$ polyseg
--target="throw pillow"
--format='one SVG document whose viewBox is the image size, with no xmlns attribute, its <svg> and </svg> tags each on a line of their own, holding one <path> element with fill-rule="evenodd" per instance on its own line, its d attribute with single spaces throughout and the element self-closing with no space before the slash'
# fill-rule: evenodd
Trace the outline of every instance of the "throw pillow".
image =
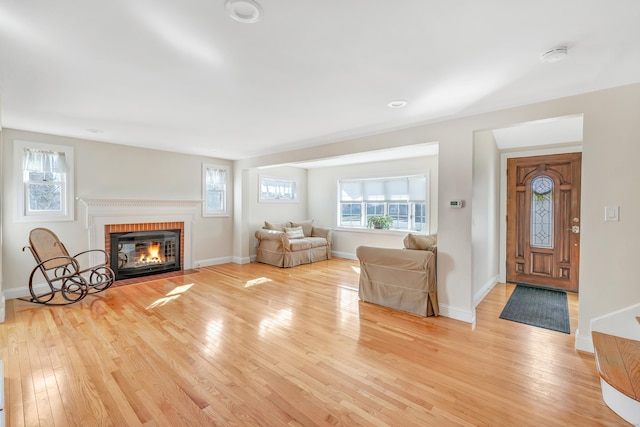
<svg viewBox="0 0 640 427">
<path fill-rule="evenodd" d="M 434 247 L 437 247 L 437 234 L 429 235 L 416 235 L 409 233 L 404 239 L 404 246 L 406 249 L 423 250 L 429 250 L 433 251 Z"/>
<path fill-rule="evenodd" d="M 307 220 L 301 222 L 295 223 L 297 222 L 291 222 L 291 227 L 302 227 L 304 235 L 304 237 L 311 237 L 313 226 L 313 220 Z"/>
<path fill-rule="evenodd" d="M 288 227 L 284 230 L 286 230 L 287 237 L 290 239 L 300 239 L 305 237 L 302 227 Z"/>
<path fill-rule="evenodd" d="M 267 221 L 265 221 L 264 229 L 273 230 L 285 232 L 285 228 L 288 227 L 290 223 L 286 222 L 287 223 L 271 223 Z"/>
</svg>

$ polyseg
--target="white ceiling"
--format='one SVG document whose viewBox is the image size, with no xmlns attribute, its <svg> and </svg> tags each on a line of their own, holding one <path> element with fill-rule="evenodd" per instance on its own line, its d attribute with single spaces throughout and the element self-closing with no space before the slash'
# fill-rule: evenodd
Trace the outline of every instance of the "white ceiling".
<svg viewBox="0 0 640 427">
<path fill-rule="evenodd" d="M 521 105 L 640 81 L 640 0 L 545 0 L 522 2 L 503 0 L 348 0 L 259 0 L 264 10 L 264 18 L 256 24 L 242 24 L 225 15 L 224 0 L 21 0 L 0 0 L 0 114 L 3 127 L 232 159 L 237 159 L 316 145 L 405 126 Z M 554 63 L 541 63 L 539 54 L 564 43 L 570 48 L 567 59 Z M 386 105 L 397 98 L 410 102 L 404 109 L 391 109 Z"/>
</svg>

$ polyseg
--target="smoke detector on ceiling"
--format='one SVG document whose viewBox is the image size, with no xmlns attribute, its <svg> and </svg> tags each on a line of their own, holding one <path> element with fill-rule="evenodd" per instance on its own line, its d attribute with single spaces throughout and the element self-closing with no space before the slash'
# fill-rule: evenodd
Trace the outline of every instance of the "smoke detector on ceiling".
<svg viewBox="0 0 640 427">
<path fill-rule="evenodd" d="M 262 18 L 263 10 L 259 3 L 253 0 L 227 0 L 225 3 L 225 8 L 229 16 L 235 20 L 244 23 L 256 23 Z"/>
<path fill-rule="evenodd" d="M 544 62 L 549 62 L 547 63 L 555 62 L 559 61 L 565 58 L 568 54 L 568 50 L 567 46 L 559 46 L 548 51 L 542 54 L 539 58 Z"/>
</svg>

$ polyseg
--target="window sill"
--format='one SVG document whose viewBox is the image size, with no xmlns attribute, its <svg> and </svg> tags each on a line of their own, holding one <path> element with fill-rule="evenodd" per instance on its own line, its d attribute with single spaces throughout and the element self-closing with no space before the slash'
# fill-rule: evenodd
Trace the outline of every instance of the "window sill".
<svg viewBox="0 0 640 427">
<path fill-rule="evenodd" d="M 74 217 L 69 215 L 63 216 L 58 216 L 36 215 L 31 215 L 27 216 L 18 214 L 15 220 L 16 223 L 35 223 L 39 222 L 43 223 L 48 222 L 55 222 L 74 221 L 75 219 Z"/>
<path fill-rule="evenodd" d="M 229 213 L 225 213 L 215 214 L 210 213 L 206 214 L 203 214 L 202 217 L 205 218 L 221 218 L 230 217 L 230 215 Z"/>
<path fill-rule="evenodd" d="M 391 229 L 393 230 L 385 229 L 356 228 L 338 227 L 334 229 L 334 231 L 345 232 L 359 233 L 374 234 L 384 234 L 401 235 L 405 235 L 409 233 L 423 233 L 413 230 L 403 230 Z"/>
</svg>

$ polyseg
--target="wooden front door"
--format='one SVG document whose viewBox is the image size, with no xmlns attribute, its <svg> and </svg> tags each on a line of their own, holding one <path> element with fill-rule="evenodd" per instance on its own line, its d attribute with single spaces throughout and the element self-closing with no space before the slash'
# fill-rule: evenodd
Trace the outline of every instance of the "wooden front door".
<svg viewBox="0 0 640 427">
<path fill-rule="evenodd" d="M 507 256 L 506 281 L 511 282 L 533 284 L 578 292 L 578 280 L 580 240 L 580 201 L 581 153 L 566 154 L 507 159 Z"/>
</svg>

